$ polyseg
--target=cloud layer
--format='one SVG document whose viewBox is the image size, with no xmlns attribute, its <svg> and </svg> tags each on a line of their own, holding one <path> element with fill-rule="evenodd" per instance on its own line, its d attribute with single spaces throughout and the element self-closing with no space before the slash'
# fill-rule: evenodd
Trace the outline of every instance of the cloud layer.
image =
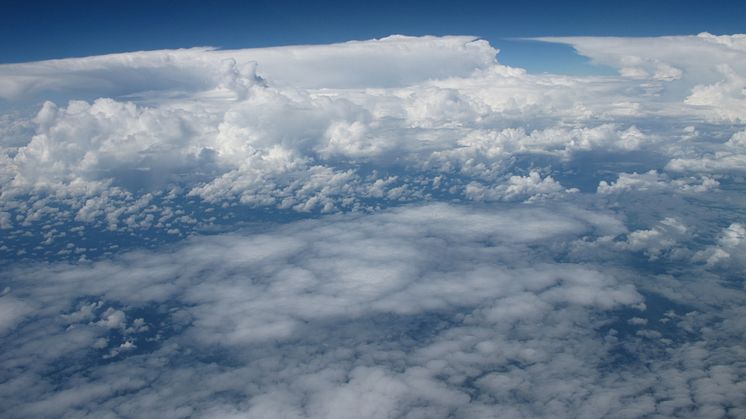
<svg viewBox="0 0 746 419">
<path fill-rule="evenodd" d="M 243 50 L 195 49 L 141 52 L 0 66 L 0 343 L 0 410 L 18 417 L 540 417 L 738 417 L 746 415 L 743 321 L 745 251 L 744 208 L 746 46 L 742 35 L 645 38 L 548 38 L 544 41 L 568 43 L 597 63 L 618 68 L 619 76 L 537 75 L 499 64 L 489 43 L 472 37 L 395 37 L 339 44 Z"/>
<path fill-rule="evenodd" d="M 6 349 L 0 359 L 9 375 L 0 388 L 5 406 L 20 416 L 48 416 L 64 410 L 74 416 L 127 416 L 324 417 L 527 416 L 598 417 L 608 414 L 634 417 L 649 413 L 678 414 L 727 408 L 735 415 L 744 390 L 738 379 L 745 371 L 730 362 L 740 341 L 731 335 L 733 318 L 704 326 L 706 315 L 688 304 L 658 301 L 669 308 L 664 316 L 648 310 L 632 278 L 637 273 L 605 263 L 581 263 L 561 256 L 573 242 L 618 231 L 620 222 L 614 217 L 597 215 L 592 221 L 578 208 L 469 207 L 439 204 L 410 207 L 371 215 L 298 222 L 262 233 L 238 233 L 198 238 L 153 255 L 138 251 L 89 265 L 18 269 L 11 273 L 10 290 L 1 298 L 3 311 L 13 313 L 4 324 Z M 719 312 L 726 316 L 743 302 L 743 292 L 722 302 Z M 697 339 L 675 343 L 684 331 Z M 720 338 L 715 347 L 701 335 Z"/>
</svg>

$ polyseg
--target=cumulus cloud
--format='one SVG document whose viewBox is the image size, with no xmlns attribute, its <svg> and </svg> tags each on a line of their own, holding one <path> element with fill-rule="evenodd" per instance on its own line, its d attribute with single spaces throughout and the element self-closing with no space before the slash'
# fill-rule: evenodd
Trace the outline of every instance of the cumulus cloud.
<svg viewBox="0 0 746 419">
<path fill-rule="evenodd" d="M 504 183 L 492 188 L 486 188 L 482 184 L 474 182 L 467 184 L 465 194 L 468 198 L 479 201 L 516 200 L 524 199 L 529 200 L 541 199 L 564 193 L 573 193 L 579 191 L 576 189 L 565 190 L 560 183 L 555 180 L 550 176 L 542 178 L 538 171 L 533 171 L 527 176 L 512 176 Z"/>
<path fill-rule="evenodd" d="M 299 408 L 295 388 L 306 388 L 313 405 L 304 407 L 306 416 L 346 415 L 350 410 L 371 417 L 412 410 L 425 401 L 441 412 L 468 405 L 463 379 L 437 379 L 464 361 L 442 358 L 440 346 L 458 344 L 483 328 L 517 326 L 527 319 L 540 320 L 566 304 L 576 308 L 567 317 L 583 322 L 592 311 L 639 305 L 642 299 L 632 286 L 588 266 L 556 263 L 544 257 L 515 258 L 532 247 L 600 228 L 578 218 L 570 211 L 560 216 L 539 208 L 528 210 L 508 209 L 500 213 L 433 204 L 371 216 L 338 218 L 325 221 L 303 222 L 260 235 L 229 235 L 196 239 L 171 252 L 149 256 L 135 252 L 110 261 L 77 267 L 55 266 L 48 272 L 31 269 L 15 272 L 10 278 L 34 277 L 42 280 L 13 280 L 15 298 L 45 306 L 30 317 L 24 312 L 20 317 L 34 320 L 10 340 L 3 362 L 39 354 L 29 348 L 27 338 L 34 329 L 45 333 L 44 360 L 28 372 L 20 372 L 2 386 L 7 397 L 18 397 L 30 389 L 22 384 L 33 375 L 46 376 L 58 360 L 71 358 L 79 366 L 94 353 L 115 363 L 84 367 L 96 376 L 107 369 L 129 368 L 130 363 L 151 362 L 183 345 L 205 354 L 218 349 L 244 366 L 233 371 L 243 380 L 251 369 L 262 386 L 239 391 L 250 401 L 248 414 L 285 414 Z M 23 415 L 39 415 L 51 406 L 84 409 L 122 409 L 118 388 L 129 388 L 138 398 L 147 396 L 138 389 L 149 380 L 135 371 L 126 384 L 109 382 L 108 374 L 65 389 L 68 395 L 37 393 L 41 400 L 24 402 Z M 331 371 L 316 368 L 278 381 L 271 367 L 244 357 L 247 347 L 252 352 L 278 344 L 292 369 L 302 368 L 314 346 L 333 344 L 311 362 L 338 363 Z M 493 361 L 476 359 L 469 362 L 549 362 L 541 341 L 520 350 L 507 334 L 503 343 L 486 341 L 477 346 L 484 356 L 500 347 L 502 355 Z M 155 304 L 167 309 L 149 313 L 139 324 L 151 322 L 161 336 L 149 351 L 138 352 L 141 340 L 146 346 L 149 338 L 135 331 L 124 337 L 122 329 L 139 326 L 127 313 Z M 380 356 L 401 358 L 393 364 L 349 356 L 344 348 L 359 351 L 373 344 Z M 207 364 L 184 365 L 184 373 L 203 374 L 205 380 L 218 380 L 229 371 L 206 373 Z M 412 341 L 404 331 L 420 322 L 433 323 L 422 330 L 424 342 Z M 404 333 L 387 341 L 368 341 L 373 335 Z M 360 397 L 367 394 L 371 404 L 356 405 Z M 74 305 L 83 296 L 98 302 Z M 92 394 L 84 388 L 104 385 Z M 195 413 L 212 406 L 194 405 Z M 279 404 L 267 404 L 270 399 L 280 397 Z M 167 329 L 186 328 L 177 335 Z M 420 390 L 391 391 L 391 387 Z M 405 370 L 393 367 L 403 361 Z M 315 341 L 320 335 L 332 340 Z"/>
<path fill-rule="evenodd" d="M 581 76 L 534 74 L 498 63 L 496 49 L 475 37 L 394 37 L 337 44 L 239 50 L 204 48 L 141 52 L 0 66 L 0 361 L 0 410 L 21 417 L 579 417 L 735 417 L 744 416 L 744 299 L 743 156 L 743 81 L 746 70 L 743 36 L 700 35 L 654 38 L 552 38 L 545 41 L 568 43 L 597 63 L 619 68 L 619 76 Z"/>
<path fill-rule="evenodd" d="M 672 329 L 650 329 L 634 338 L 624 336 L 626 325 L 607 326 L 627 310 L 618 320 L 640 328 L 660 320 L 625 271 L 612 272 L 598 265 L 556 259 L 573 237 L 605 235 L 614 224 L 614 218 L 590 220 L 578 208 L 488 207 L 477 210 L 462 206 L 437 204 L 409 207 L 368 216 L 338 216 L 316 221 L 301 221 L 261 233 L 234 233 L 197 238 L 160 253 L 133 252 L 93 264 L 19 268 L 3 276 L 13 284 L 11 298 L 40 308 L 17 315 L 21 327 L 5 339 L 4 366 L 36 358 L 34 364 L 10 373 L 0 388 L 5 406 L 23 417 L 45 416 L 55 409 L 97 416 L 109 414 L 220 416 L 360 417 L 474 415 L 506 408 L 516 416 L 595 416 L 621 411 L 630 417 L 659 409 L 673 413 L 708 404 L 672 395 L 695 390 L 718 409 L 738 402 L 738 364 L 720 364 L 705 343 L 671 342 Z M 641 363 L 615 361 L 617 351 L 632 351 Z M 735 344 L 728 328 L 717 328 L 723 339 Z M 723 386 L 699 386 L 695 380 L 714 380 Z M 578 404 L 578 392 L 596 402 Z M 61 362 L 71 365 L 70 372 L 55 371 Z M 677 362 L 695 362 L 682 372 Z M 706 325 L 686 324 L 694 331 Z"/>
<path fill-rule="evenodd" d="M 600 194 L 617 194 L 629 191 L 658 192 L 671 191 L 685 193 L 699 193 L 713 191 L 719 186 L 719 182 L 713 178 L 708 176 L 703 176 L 699 178 L 691 178 L 670 179 L 664 174 L 652 170 L 644 174 L 631 173 L 621 173 L 616 181 L 611 183 L 601 180 L 596 191 Z"/>
<path fill-rule="evenodd" d="M 721 232 L 716 244 L 708 247 L 695 254 L 695 259 L 706 262 L 707 266 L 712 266 L 731 263 L 737 266 L 743 266 L 744 262 L 743 257 L 743 251 L 746 246 L 746 229 L 741 223 L 734 223 L 725 228 Z"/>
<path fill-rule="evenodd" d="M 639 151 L 656 158 L 669 158 L 668 170 L 681 171 L 694 166 L 686 156 L 694 151 L 671 146 L 648 120 L 652 116 L 682 112 L 681 104 L 662 97 L 641 103 L 635 92 L 643 84 L 607 77 L 580 78 L 532 75 L 496 63 L 497 51 L 484 42 L 470 37 L 396 37 L 331 45 L 242 50 L 201 49 L 147 52 L 0 66 L 16 93 L 6 95 L 12 104 L 15 96 L 27 99 L 47 93 L 46 83 L 68 83 L 58 89 L 69 102 L 45 102 L 33 117 L 9 119 L 2 126 L 16 138 L 0 153 L 3 211 L 13 218 L 36 219 L 16 199 L 31 193 L 36 200 L 52 195 L 65 200 L 78 219 L 91 221 L 105 207 L 111 226 L 119 224 L 116 215 L 144 192 L 179 189 L 184 196 L 197 197 L 211 203 L 236 201 L 249 206 L 327 212 L 368 207 L 370 199 L 414 200 L 440 193 L 424 186 L 423 175 L 433 186 L 436 178 L 447 181 L 450 195 L 469 190 L 472 199 L 479 184 L 504 179 L 494 190 L 510 189 L 516 160 L 531 155 L 581 162 L 584 153 L 607 153 L 606 159 L 615 160 L 617 155 Z M 150 77 L 154 86 L 142 86 L 137 78 L 121 92 L 107 90 L 109 85 L 121 86 L 126 73 L 153 69 L 177 82 L 201 76 L 202 82 L 173 86 Z M 612 41 L 636 49 L 638 40 L 584 38 L 553 40 L 572 43 L 583 52 Z M 659 42 L 698 42 L 713 55 L 725 48 L 734 48 L 732 61 L 740 49 L 701 37 L 664 39 Z M 702 171 L 719 164 L 737 167 L 739 153 L 722 151 Z M 21 74 L 33 81 L 13 83 L 13 74 Z M 368 169 L 381 165 L 388 173 Z M 326 76 L 344 85 L 324 82 Z M 646 171 L 661 167 L 652 161 Z M 89 77 L 106 81 L 91 83 Z"/>
<path fill-rule="evenodd" d="M 645 230 L 637 230 L 629 233 L 626 240 L 617 244 L 618 247 L 626 250 L 637 251 L 643 251 L 653 260 L 657 259 L 661 253 L 672 248 L 681 241 L 686 239 L 687 227 L 678 220 L 674 218 L 666 218 L 658 223 L 654 228 Z"/>
<path fill-rule="evenodd" d="M 678 157 L 673 159 L 666 165 L 666 169 L 675 172 L 714 173 L 742 173 L 744 169 L 744 161 L 746 161 L 746 131 L 740 131 L 733 134 L 729 140 L 723 143 L 718 145 L 714 148 L 700 150 L 687 156 Z"/>
</svg>

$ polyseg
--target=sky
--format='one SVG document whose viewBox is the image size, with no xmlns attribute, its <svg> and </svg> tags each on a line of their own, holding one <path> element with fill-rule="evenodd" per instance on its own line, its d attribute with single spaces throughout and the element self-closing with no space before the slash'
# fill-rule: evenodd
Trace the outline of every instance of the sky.
<svg viewBox="0 0 746 419">
<path fill-rule="evenodd" d="M 548 36 L 650 36 L 695 34 L 706 31 L 717 34 L 742 33 L 746 10 L 744 2 L 719 0 L 713 2 L 664 0 L 658 1 L 532 1 L 512 2 L 490 1 L 345 1 L 218 1 L 207 3 L 200 1 L 137 1 L 121 2 L 73 1 L 66 2 L 2 0 L 3 13 L 0 17 L 0 61 L 5 63 L 142 50 L 212 46 L 230 49 L 303 44 L 318 44 L 378 38 L 393 34 L 416 35 L 474 35 L 487 40 L 502 51 L 500 58 L 507 64 L 520 66 L 536 72 L 589 73 L 608 73 L 607 69 L 593 67 L 567 47 L 514 41 L 518 38 Z"/>
<path fill-rule="evenodd" d="M 444 3 L 254 3 L 140 2 L 4 3 L 0 34 L 0 418 L 128 418 L 742 418 L 746 416 L 746 35 L 740 27 L 744 7 L 736 3 L 687 4 L 680 2 L 470 4 Z"/>
</svg>

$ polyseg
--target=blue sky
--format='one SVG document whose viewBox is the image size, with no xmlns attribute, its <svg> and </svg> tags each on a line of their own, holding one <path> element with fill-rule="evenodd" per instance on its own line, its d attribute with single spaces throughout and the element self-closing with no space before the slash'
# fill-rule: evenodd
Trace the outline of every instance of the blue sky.
<svg viewBox="0 0 746 419">
<path fill-rule="evenodd" d="M 141 1 L 113 2 L 75 1 L 67 2 L 3 0 L 0 18 L 0 63 L 16 62 L 130 51 L 210 45 L 226 48 L 239 48 L 302 44 L 316 44 L 383 37 L 391 34 L 428 35 L 468 34 L 483 37 L 502 50 L 500 58 L 502 62 L 537 72 L 585 73 L 603 71 L 586 65 L 587 60 L 575 56 L 570 47 L 513 41 L 519 37 L 584 35 L 603 36 L 650 36 L 696 34 L 703 31 L 719 34 L 742 32 L 746 16 L 746 3 L 739 1 L 700 2 L 696 1 L 527 1 L 519 2 L 475 1 L 381 1 L 375 2 L 305 1 Z"/>
</svg>

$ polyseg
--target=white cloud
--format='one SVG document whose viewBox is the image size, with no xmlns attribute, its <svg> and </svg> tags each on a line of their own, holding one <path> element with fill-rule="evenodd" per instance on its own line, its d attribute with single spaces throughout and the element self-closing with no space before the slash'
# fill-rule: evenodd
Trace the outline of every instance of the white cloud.
<svg viewBox="0 0 746 419">
<path fill-rule="evenodd" d="M 746 249 L 746 229 L 741 223 L 734 223 L 723 229 L 717 242 L 717 244 L 710 246 L 694 255 L 696 261 L 704 261 L 709 266 L 713 266 L 731 263 L 737 266 L 742 266 L 746 263 L 746 259 L 743 256 Z"/>
<path fill-rule="evenodd" d="M 340 44 L 244 50 L 197 49 L 143 52 L 0 66 L 0 265 L 0 331 L 2 335 L 0 409 L 22 417 L 350 417 L 539 417 L 742 416 L 745 404 L 742 338 L 744 330 L 742 186 L 746 138 L 742 125 L 744 57 L 743 36 L 551 39 L 570 44 L 599 63 L 618 67 L 620 76 L 537 75 L 496 63 L 496 49 L 472 37 L 396 37 Z"/>
<path fill-rule="evenodd" d="M 657 259 L 662 252 L 669 250 L 687 238 L 688 228 L 678 220 L 674 218 L 666 218 L 658 223 L 654 228 L 645 230 L 638 230 L 628 233 L 626 241 L 617 243 L 617 247 L 621 249 L 633 251 L 644 251 L 647 256 L 652 260 Z"/>
<path fill-rule="evenodd" d="M 628 38 L 610 37 L 559 37 L 537 38 L 544 41 L 565 43 L 573 46 L 580 54 L 590 57 L 593 62 L 617 68 L 622 77 L 658 83 L 656 88 L 690 105 L 702 107 L 702 112 L 716 119 L 743 121 L 746 108 L 746 97 L 743 92 L 743 76 L 746 72 L 746 37 L 740 34 L 715 36 L 708 33 L 702 33 L 696 36 L 676 36 Z"/>
<path fill-rule="evenodd" d="M 530 201 L 560 195 L 564 193 L 571 193 L 578 192 L 577 188 L 567 190 L 558 182 L 550 176 L 542 177 L 538 171 L 531 171 L 528 176 L 512 176 L 504 183 L 491 188 L 487 188 L 482 184 L 475 182 L 470 183 L 466 187 L 465 193 L 466 197 L 478 201 L 498 201 L 525 200 Z"/>
<path fill-rule="evenodd" d="M 497 52 L 485 41 L 470 37 L 410 37 L 397 35 L 370 41 L 357 41 L 328 45 L 316 45 L 237 50 L 220 50 L 205 48 L 137 52 L 29 63 L 0 65 L 0 97 L 10 100 L 26 99 L 53 92 L 68 97 L 72 94 L 91 93 L 102 95 L 117 95 L 143 93 L 154 90 L 191 91 L 197 90 L 228 89 L 231 95 L 241 93 L 259 81 L 256 74 L 279 85 L 290 85 L 305 88 L 385 87 L 406 85 L 426 80 L 454 76 L 469 76 L 473 71 L 491 66 Z"/>
<path fill-rule="evenodd" d="M 577 208 L 548 209 L 535 206 L 469 208 L 440 204 L 409 207 L 367 216 L 335 216 L 276 227 L 259 234 L 234 233 L 194 238 L 175 248 L 149 254 L 139 251 L 92 264 L 17 268 L 11 274 L 14 298 L 42 308 L 20 315 L 24 325 L 7 343 L 0 362 L 5 366 L 34 356 L 34 366 L 0 385 L 5 404 L 24 416 L 45 416 L 54 411 L 95 415 L 116 414 L 229 417 L 310 417 L 469 416 L 494 410 L 497 406 L 517 417 L 532 415 L 560 417 L 597 416 L 614 412 L 631 417 L 659 410 L 673 416 L 695 408 L 735 412 L 741 402 L 738 355 L 704 340 L 673 345 L 667 338 L 673 331 L 651 329 L 658 321 L 628 278 L 638 274 L 592 264 L 554 261 L 575 238 L 608 234 L 613 220 L 592 217 Z M 695 334 L 709 333 L 720 342 L 739 345 L 731 327 L 683 312 L 669 316 Z M 63 359 L 78 366 L 60 388 L 49 387 L 51 368 Z M 622 307 L 636 314 L 618 319 L 637 328 L 640 333 L 622 338 L 617 330 L 603 329 Z M 620 347 L 644 359 L 645 368 L 612 360 Z M 732 323 L 741 317 L 721 310 L 739 305 L 744 293 L 733 290 L 719 313 Z M 85 360 L 98 350 L 103 363 L 94 365 Z M 664 220 L 660 225 L 683 230 L 674 220 Z M 720 242 L 725 245 L 734 241 L 727 233 Z M 632 233 L 629 244 L 643 243 Z M 90 302 L 76 303 L 83 295 Z"/>
<path fill-rule="evenodd" d="M 710 149 L 706 149 L 695 153 L 689 152 L 687 156 L 672 159 L 666 166 L 666 169 L 675 172 L 716 173 L 743 173 L 746 161 L 746 143 L 743 138 L 746 137 L 746 131 L 740 131 L 733 134 L 729 140 L 717 146 L 714 150 Z"/>
<path fill-rule="evenodd" d="M 364 345 L 358 326 L 375 320 L 379 315 L 406 318 L 464 310 L 463 327 L 485 327 L 488 323 L 506 324 L 547 316 L 559 306 L 570 305 L 583 312 L 637 304 L 642 300 L 633 288 L 587 266 L 515 259 L 532 246 L 593 230 L 594 226 L 569 214 L 553 214 L 541 209 L 511 209 L 498 213 L 441 205 L 406 208 L 377 215 L 295 223 L 266 234 L 246 236 L 235 234 L 195 239 L 169 253 L 149 255 L 138 252 L 109 261 L 75 267 L 55 266 L 48 273 L 34 268 L 13 274 L 12 278 L 33 276 L 39 280 L 18 282 L 17 294 L 25 300 L 46 306 L 34 314 L 35 321 L 20 332 L 23 337 L 35 329 L 47 331 L 42 347 L 55 348 L 46 355 L 47 362 L 71 356 L 73 351 L 99 347 L 105 329 L 124 330 L 130 322 L 127 310 L 156 303 L 176 310 L 156 323 L 175 322 L 178 315 L 187 319 L 187 328 L 181 335 L 167 336 L 158 351 L 170 351 L 172 340 L 200 352 L 217 347 L 239 356 L 243 347 L 311 339 L 303 345 L 316 345 L 309 333 L 334 334 L 335 324 L 352 323 L 347 344 Z M 436 379 L 435 371 L 413 358 L 405 373 L 357 362 L 350 367 L 345 385 L 336 378 L 311 390 L 310 416 L 344 415 L 350 409 L 360 409 L 362 416 L 375 417 L 418 405 L 414 401 L 461 406 L 469 400 L 459 388 Z M 115 400 L 116 383 L 107 383 L 105 388 L 89 394 L 79 386 L 24 407 L 26 414 L 41 414 L 47 405 L 65 408 Z M 122 342 L 110 339 L 103 359 L 113 358 L 137 350 L 145 340 L 133 329 Z M 3 362 L 34 353 L 21 339 L 12 340 Z M 249 392 L 257 399 L 256 409 L 278 389 L 270 387 Z M 83 294 L 109 303 L 85 303 L 70 311 L 70 306 Z M 55 325 L 54 318 L 66 312 L 67 329 Z M 70 347 L 54 343 L 72 339 L 71 332 L 81 334 Z M 353 401 L 368 393 L 371 402 L 358 406 Z M 281 385 L 303 386 L 301 376 Z M 34 368 L 40 374 L 52 365 L 41 363 Z M 107 369 L 130 363 L 123 357 Z M 139 386 L 136 372 L 127 386 Z M 320 370 L 307 379 L 323 379 Z M 111 303 L 122 304 L 128 309 L 113 309 Z M 481 246 L 485 240 L 494 244 L 489 249 Z M 392 347 L 411 343 L 392 341 Z M 391 391 L 392 386 L 410 391 Z M 437 339 L 453 339 L 446 334 Z"/>
<path fill-rule="evenodd" d="M 3 213 L 21 212 L 25 223 L 45 217 L 45 212 L 30 213 L 15 198 L 30 194 L 41 200 L 50 195 L 72 207 L 78 220 L 88 222 L 104 218 L 112 229 L 121 224 L 151 226 L 148 222 L 125 221 L 137 192 L 182 187 L 185 193 L 212 203 L 237 201 L 247 206 L 327 212 L 367 207 L 369 199 L 410 200 L 428 196 L 432 191 L 400 175 L 466 177 L 452 182 L 449 191 L 466 191 L 465 185 L 511 178 L 510 165 L 524 154 L 548 156 L 567 161 L 587 153 L 619 154 L 640 151 L 671 157 L 668 170 L 716 171 L 738 169 L 740 152 L 727 151 L 705 158 L 697 170 L 688 155 L 697 151 L 669 142 L 652 121 L 660 115 L 708 118 L 681 105 L 683 98 L 658 97 L 642 100 L 638 94 L 647 82 L 598 77 L 536 76 L 495 63 L 496 51 L 485 42 L 468 37 L 391 37 L 386 39 L 330 45 L 243 50 L 200 49 L 144 52 L 0 66 L 0 73 L 8 73 L 8 98 L 46 97 L 48 89 L 61 89 L 54 99 L 71 98 L 67 104 L 45 103 L 34 118 L 12 118 L 1 124 L 15 139 L 0 154 Z M 620 46 L 618 53 L 602 56 L 638 65 L 650 51 L 640 40 L 594 38 L 564 39 L 591 56 L 609 43 Z M 722 54 L 737 76 L 740 39 L 699 37 L 656 38 L 663 44 L 695 45 L 710 55 Z M 708 76 L 722 74 L 722 69 L 704 70 L 703 63 L 683 63 L 684 55 L 668 54 L 658 66 L 661 81 L 674 78 L 672 68 L 694 66 Z M 395 173 L 377 176 L 357 171 L 361 165 L 385 166 Z M 722 85 L 725 90 L 737 95 L 738 86 Z"/>
<path fill-rule="evenodd" d="M 654 170 L 642 174 L 632 173 L 621 173 L 616 181 L 611 183 L 604 181 L 600 182 L 597 189 L 597 193 L 606 195 L 623 193 L 628 191 L 653 193 L 660 192 L 701 193 L 717 190 L 719 182 L 713 178 L 708 176 L 703 176 L 698 179 L 692 177 L 688 178 L 672 179 Z"/>
</svg>

